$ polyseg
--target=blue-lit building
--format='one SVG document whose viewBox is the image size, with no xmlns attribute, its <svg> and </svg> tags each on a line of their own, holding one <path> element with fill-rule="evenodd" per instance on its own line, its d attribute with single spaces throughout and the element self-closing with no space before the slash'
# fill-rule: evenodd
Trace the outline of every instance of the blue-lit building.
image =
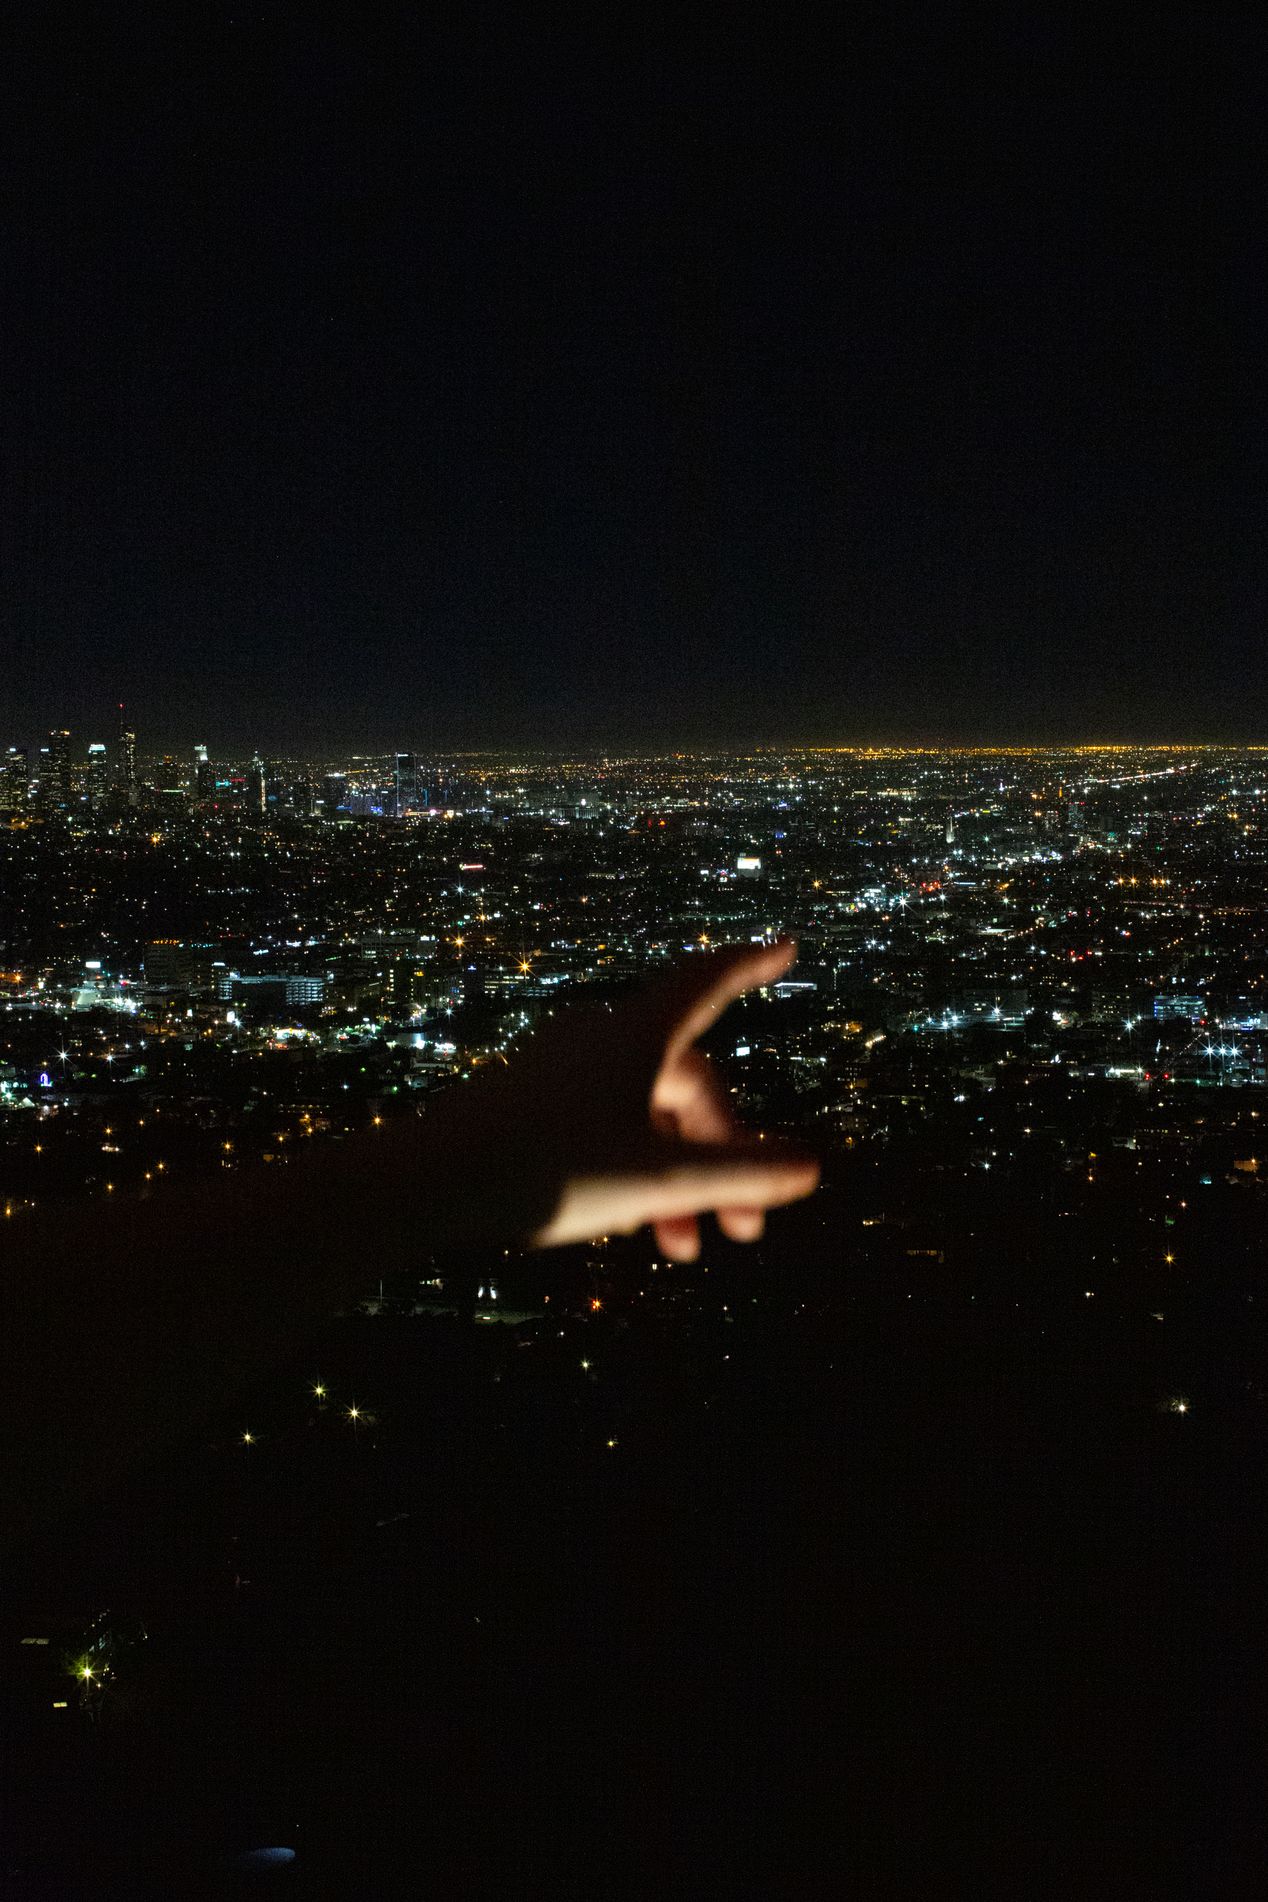
<svg viewBox="0 0 1268 1902">
<path fill-rule="evenodd" d="M 1196 1023 L 1204 1020 L 1207 1014 L 1205 999 L 1199 996 L 1186 996 L 1161 994 L 1155 997 L 1153 1005 L 1153 1017 L 1160 1022 L 1183 1020 Z"/>
</svg>

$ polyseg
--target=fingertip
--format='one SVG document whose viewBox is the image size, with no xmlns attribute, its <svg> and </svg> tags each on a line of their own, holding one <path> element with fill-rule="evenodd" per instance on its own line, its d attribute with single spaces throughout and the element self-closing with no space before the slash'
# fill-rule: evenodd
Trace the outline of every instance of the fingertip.
<svg viewBox="0 0 1268 1902">
<path fill-rule="evenodd" d="M 737 1243 L 751 1243 L 761 1238 L 765 1229 L 765 1212 L 758 1208 L 736 1207 L 717 1210 L 717 1220 L 722 1233 L 730 1240 Z"/>
<path fill-rule="evenodd" d="M 691 1262 L 698 1258 L 701 1248 L 700 1225 L 694 1216 L 664 1218 L 653 1225 L 658 1247 L 671 1259 L 682 1262 Z"/>
<path fill-rule="evenodd" d="M 817 1160 L 797 1158 L 778 1166 L 777 1171 L 772 1178 L 772 1191 L 782 1201 L 793 1201 L 804 1198 L 815 1191 L 821 1178 L 821 1167 Z"/>
</svg>

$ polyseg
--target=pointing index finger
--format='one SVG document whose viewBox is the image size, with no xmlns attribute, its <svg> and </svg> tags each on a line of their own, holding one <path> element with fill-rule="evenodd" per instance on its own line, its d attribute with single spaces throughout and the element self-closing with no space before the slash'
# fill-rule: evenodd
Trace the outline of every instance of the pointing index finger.
<svg viewBox="0 0 1268 1902">
<path fill-rule="evenodd" d="M 680 1054 L 708 1029 L 727 1006 L 746 991 L 773 982 L 791 966 L 797 956 L 797 945 L 792 939 L 782 939 L 771 945 L 729 946 L 715 951 L 692 953 L 652 999 L 655 1020 L 663 1037 L 666 1060 Z"/>
</svg>

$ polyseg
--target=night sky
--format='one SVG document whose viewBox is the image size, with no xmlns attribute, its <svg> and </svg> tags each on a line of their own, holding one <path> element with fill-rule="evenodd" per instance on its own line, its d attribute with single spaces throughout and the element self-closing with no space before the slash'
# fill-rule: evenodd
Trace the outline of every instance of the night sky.
<svg viewBox="0 0 1268 1902">
<path fill-rule="evenodd" d="M 1249 8 L 1164 10 L 1116 26 L 949 9 L 857 9 L 824 31 L 820 9 L 773 9 L 747 38 L 737 12 L 485 7 L 349 7 L 333 28 L 311 6 L 120 6 L 7 23 L 2 226 L 3 531 L 0 744 L 66 721 L 82 739 L 110 736 L 110 707 L 126 698 L 143 747 L 600 746 L 1089 738 L 1268 739 L 1265 627 L 1265 35 Z"/>
</svg>

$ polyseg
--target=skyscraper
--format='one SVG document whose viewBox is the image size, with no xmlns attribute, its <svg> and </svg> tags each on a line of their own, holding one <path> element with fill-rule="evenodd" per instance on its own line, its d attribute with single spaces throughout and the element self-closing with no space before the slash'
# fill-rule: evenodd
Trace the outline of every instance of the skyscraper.
<svg viewBox="0 0 1268 1902">
<path fill-rule="evenodd" d="M 71 797 L 71 732 L 65 729 L 57 729 L 50 732 L 47 749 L 40 749 L 44 759 L 42 794 L 43 803 L 60 809 L 69 806 Z"/>
<path fill-rule="evenodd" d="M 153 776 L 153 788 L 160 796 L 163 804 L 185 799 L 188 791 L 185 769 L 182 762 L 172 755 L 165 755 L 159 762 Z"/>
<path fill-rule="evenodd" d="M 212 800 L 215 790 L 213 770 L 210 763 L 206 745 L 200 744 L 194 746 L 194 791 L 196 799 L 200 802 L 208 802 Z"/>
<path fill-rule="evenodd" d="M 395 757 L 395 810 L 398 817 L 418 808 L 418 777 L 416 756 L 409 753 L 398 753 Z"/>
<path fill-rule="evenodd" d="M 28 748 L 12 745 L 7 749 L 0 767 L 0 810 L 17 811 L 25 808 L 29 798 L 30 764 Z"/>
<path fill-rule="evenodd" d="M 263 814 L 267 808 L 267 777 L 264 763 L 258 752 L 253 755 L 247 783 L 247 803 L 251 812 Z"/>
<path fill-rule="evenodd" d="M 138 798 L 136 759 L 136 733 L 126 722 L 124 705 L 120 702 L 119 709 L 120 717 L 118 747 L 118 783 L 125 805 L 136 806 Z"/>
<path fill-rule="evenodd" d="M 87 800 L 90 808 L 95 811 L 100 809 L 106 798 L 108 784 L 107 765 L 107 749 L 104 742 L 93 742 L 88 745 L 88 761 L 86 781 Z"/>
</svg>

